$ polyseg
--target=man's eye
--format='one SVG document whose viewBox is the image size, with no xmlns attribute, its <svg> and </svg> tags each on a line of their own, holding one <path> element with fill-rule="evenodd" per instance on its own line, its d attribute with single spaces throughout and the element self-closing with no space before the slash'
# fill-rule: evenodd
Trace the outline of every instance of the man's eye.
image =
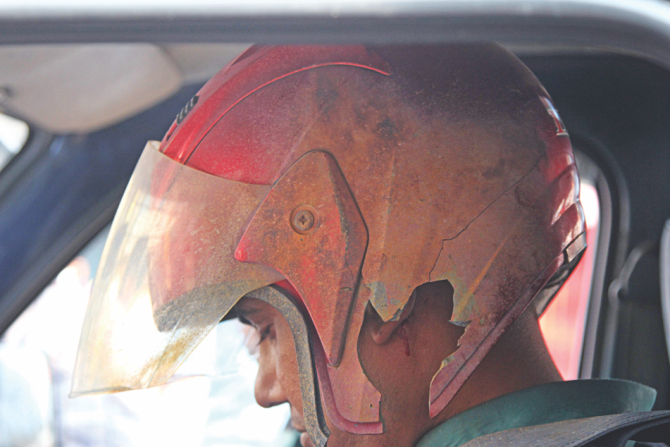
<svg viewBox="0 0 670 447">
<path fill-rule="evenodd" d="M 238 319 L 244 326 L 241 327 L 243 333 L 245 337 L 244 344 L 249 354 L 254 357 L 257 357 L 259 352 L 258 349 L 261 342 L 261 332 L 250 321 L 243 317 L 238 316 Z"/>
<path fill-rule="evenodd" d="M 237 318 L 243 325 L 249 326 L 249 333 L 248 333 L 246 345 L 250 353 L 253 354 L 257 353 L 258 346 L 265 340 L 270 336 L 273 328 L 272 324 L 262 327 L 259 325 L 252 322 L 243 316 L 238 314 Z"/>
<path fill-rule="evenodd" d="M 260 340 L 258 344 L 260 345 L 270 334 L 272 329 L 272 325 L 268 325 L 268 326 L 264 328 L 265 329 L 259 331 L 260 335 Z"/>
<path fill-rule="evenodd" d="M 238 315 L 237 317 L 238 321 L 239 321 L 243 324 L 250 326 L 254 326 L 250 321 L 243 316 L 242 315 Z"/>
</svg>

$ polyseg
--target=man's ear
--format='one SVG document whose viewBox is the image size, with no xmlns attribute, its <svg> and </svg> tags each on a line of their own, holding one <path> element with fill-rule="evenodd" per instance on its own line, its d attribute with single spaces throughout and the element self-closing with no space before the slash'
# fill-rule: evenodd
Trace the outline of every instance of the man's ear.
<svg viewBox="0 0 670 447">
<path fill-rule="evenodd" d="M 371 333 L 373 341 L 379 345 L 386 344 L 398 327 L 403 324 L 412 313 L 414 308 L 416 297 L 416 290 L 415 290 L 406 304 L 397 320 L 391 320 L 384 322 L 370 303 L 369 302 L 366 311 L 366 323 L 370 325 Z"/>
</svg>

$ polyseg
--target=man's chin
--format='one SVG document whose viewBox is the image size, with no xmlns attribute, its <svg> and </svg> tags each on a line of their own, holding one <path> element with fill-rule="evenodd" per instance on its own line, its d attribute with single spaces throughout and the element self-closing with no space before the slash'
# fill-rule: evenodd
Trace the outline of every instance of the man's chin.
<svg viewBox="0 0 670 447">
<path fill-rule="evenodd" d="M 305 427 L 304 421 L 302 415 L 295 407 L 291 406 L 291 426 L 295 429 L 300 433 L 300 442 L 303 447 L 315 447 L 308 434 Z"/>
<path fill-rule="evenodd" d="M 315 447 L 310 437 L 309 436 L 306 432 L 302 432 L 300 436 L 300 442 L 303 447 Z"/>
</svg>

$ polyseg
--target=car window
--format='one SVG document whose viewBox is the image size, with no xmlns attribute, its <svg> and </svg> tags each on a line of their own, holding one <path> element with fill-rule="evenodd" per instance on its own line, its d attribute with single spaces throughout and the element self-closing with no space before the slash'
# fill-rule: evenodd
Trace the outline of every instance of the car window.
<svg viewBox="0 0 670 447">
<path fill-rule="evenodd" d="M 0 113 L 0 171 L 19 153 L 24 146 L 28 138 L 29 132 L 29 127 L 25 122 L 2 113 Z"/>
<path fill-rule="evenodd" d="M 255 403 L 253 392 L 257 363 L 247 346 L 254 347 L 247 327 L 236 321 L 221 323 L 198 347 L 167 384 L 149 389 L 112 394 L 69 398 L 72 370 L 91 285 L 108 232 L 106 229 L 85 247 L 6 331 L 0 344 L 0 391 L 18 387 L 30 391 L 28 400 L 19 393 L 15 402 L 30 400 L 35 408 L 29 411 L 0 414 L 0 445 L 63 446 L 185 446 L 222 446 L 251 447 L 272 445 L 278 447 L 295 445 L 297 433 L 287 427 L 291 411 L 286 404 L 265 410 Z M 40 367 L 22 368 L 34 372 L 29 376 L 21 375 L 21 365 L 16 365 L 15 359 L 28 359 Z M 3 398 L 2 407 L 11 406 L 13 401 Z M 13 375 L 3 374 L 4 370 L 11 371 Z"/>
<path fill-rule="evenodd" d="M 589 173 L 597 169 L 593 162 L 575 151 L 578 155 L 577 160 L 581 174 L 580 191 L 580 197 L 586 220 L 586 236 L 587 248 L 580 262 L 571 275 L 549 305 L 539 320 L 541 330 L 549 351 L 560 373 L 565 380 L 572 380 L 580 378 L 580 371 L 588 307 L 590 302 L 594 268 L 597 261 L 596 257 L 601 215 L 600 199 L 593 177 Z M 581 169 L 580 163 L 589 163 L 588 169 Z"/>
</svg>

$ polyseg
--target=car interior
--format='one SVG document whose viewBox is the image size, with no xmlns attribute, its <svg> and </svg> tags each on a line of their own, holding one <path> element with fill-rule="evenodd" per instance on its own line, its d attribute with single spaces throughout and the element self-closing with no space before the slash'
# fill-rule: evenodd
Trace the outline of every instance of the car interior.
<svg viewBox="0 0 670 447">
<path fill-rule="evenodd" d="M 664 2 L 572 1 L 564 4 L 542 1 L 399 3 L 328 3 L 309 11 L 277 11 L 276 7 L 192 13 L 129 15 L 14 15 L 0 11 L 0 382 L 0 409 L 14 408 L 1 391 L 14 389 L 21 400 L 29 390 L 35 403 L 23 419 L 10 434 L 0 434 L 0 445 L 100 445 L 146 445 L 146 429 L 164 431 L 164 445 L 295 445 L 296 439 L 287 426 L 287 409 L 263 410 L 253 404 L 253 356 L 239 360 L 237 351 L 219 354 L 220 345 L 245 343 L 242 336 L 223 327 L 203 350 L 202 358 L 213 355 L 224 368 L 208 383 L 200 377 L 170 383 L 159 391 L 145 390 L 93 401 L 67 399 L 70 373 L 89 289 L 109 226 L 138 158 L 147 140 L 161 140 L 178 112 L 210 77 L 252 44 L 331 44 L 408 45 L 493 40 L 513 51 L 543 83 L 569 132 L 580 170 L 590 249 L 575 275 L 548 306 L 541 322 L 549 348 L 564 378 L 620 378 L 643 383 L 658 390 L 655 410 L 670 409 L 670 135 L 670 6 Z M 252 387 L 237 397 L 246 410 L 231 410 L 230 387 Z M 272 434 L 249 434 L 259 417 L 266 417 Z M 172 410 L 186 406 L 193 409 L 187 419 L 177 419 Z"/>
</svg>

